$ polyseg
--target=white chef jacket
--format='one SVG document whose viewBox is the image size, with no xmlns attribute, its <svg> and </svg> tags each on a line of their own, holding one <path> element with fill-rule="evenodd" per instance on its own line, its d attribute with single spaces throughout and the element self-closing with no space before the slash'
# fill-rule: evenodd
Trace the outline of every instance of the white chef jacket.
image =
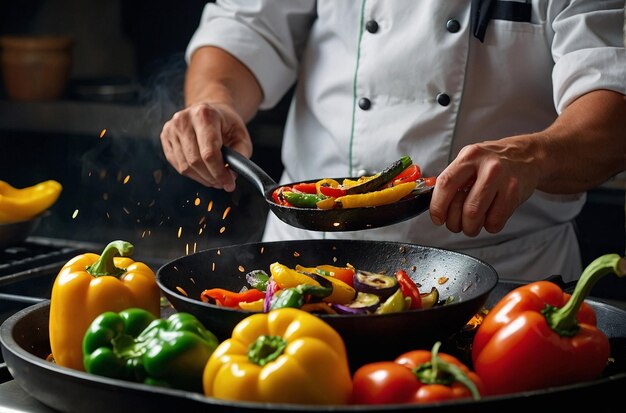
<svg viewBox="0 0 626 413">
<path fill-rule="evenodd" d="M 255 75 L 265 95 L 260 109 L 271 109 L 297 81 L 282 143 L 283 183 L 331 176 L 358 176 L 375 173 L 403 155 L 409 155 L 427 177 L 441 173 L 463 146 L 476 142 L 543 130 L 576 98 L 594 89 L 607 89 L 626 94 L 626 57 L 623 40 L 624 0 L 531 0 L 530 22 L 497 18 L 489 21 L 483 43 L 471 33 L 469 0 L 318 0 L 243 0 L 208 3 L 186 53 L 187 60 L 198 47 L 209 45 L 223 48 L 243 62 Z M 558 196 L 537 191 L 517 209 L 501 232 L 493 235 L 483 230 L 476 238 L 454 233 L 432 224 L 428 213 L 388 227 L 352 232 L 311 232 L 288 226 L 269 213 L 263 240 L 343 238 L 402 241 L 460 251 L 490 263 L 502 279 L 533 280 L 560 274 L 568 282 L 581 275 L 580 255 L 573 221 L 585 202 L 585 194 Z"/>
</svg>

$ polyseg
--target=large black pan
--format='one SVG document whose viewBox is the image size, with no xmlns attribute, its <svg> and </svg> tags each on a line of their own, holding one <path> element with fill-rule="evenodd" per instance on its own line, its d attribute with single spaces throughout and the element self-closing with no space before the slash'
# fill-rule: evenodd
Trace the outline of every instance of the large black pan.
<svg viewBox="0 0 626 413">
<path fill-rule="evenodd" d="M 405 243 L 350 240 L 304 240 L 247 244 L 207 250 L 173 260 L 157 270 L 157 281 L 163 293 L 177 310 L 192 313 L 221 339 L 229 337 L 234 326 L 251 313 L 202 302 L 199 297 L 205 289 L 220 288 L 236 291 L 247 285 L 245 278 L 246 272 L 259 269 L 269 272 L 270 263 L 279 262 L 292 268 L 297 264 L 312 266 L 323 264 L 346 265 L 351 264 L 358 269 L 393 274 L 403 268 L 425 293 L 435 286 L 440 294 L 440 300 L 450 302 L 435 308 L 380 315 L 319 315 L 322 319 L 336 329 L 345 340 L 352 365 L 392 357 L 401 351 L 421 346 L 431 346 L 436 340 L 444 339 L 464 326 L 482 306 L 498 280 L 497 272 L 489 265 L 472 257 L 452 251 Z"/>
<path fill-rule="evenodd" d="M 272 200 L 272 193 L 279 185 L 257 165 L 237 152 L 225 146 L 222 150 L 225 161 L 231 169 L 253 183 L 263 195 L 271 210 L 278 218 L 290 225 L 307 230 L 332 232 L 370 229 L 394 224 L 415 217 L 428 209 L 432 195 L 432 187 L 425 187 L 421 193 L 394 203 L 375 207 L 344 208 L 325 210 L 310 208 L 301 208 L 279 205 Z M 344 179 L 339 177 L 338 181 Z M 306 182 L 315 182 L 315 180 Z"/>
<path fill-rule="evenodd" d="M 122 413 L 134 413 L 162 411 L 194 412 L 198 411 L 262 413 L 291 411 L 313 413 L 346 412 L 409 412 L 464 413 L 477 412 L 486 413 L 530 409 L 543 411 L 552 405 L 558 405 L 560 411 L 575 411 L 592 400 L 595 412 L 615 412 L 622 403 L 622 392 L 626 384 L 626 311 L 589 298 L 589 303 L 596 312 L 599 328 L 609 336 L 611 344 L 611 363 L 600 378 L 572 385 L 556 387 L 495 397 L 485 397 L 479 401 L 460 400 L 420 405 L 350 406 L 316 406 L 231 402 L 206 397 L 201 394 L 162 388 L 101 377 L 61 367 L 45 360 L 50 351 L 48 336 L 49 302 L 44 302 L 22 310 L 5 321 L 0 328 L 0 342 L 4 358 L 11 374 L 23 390 L 46 405 L 61 412 Z M 487 304 L 488 309 L 516 284 L 499 283 L 490 295 Z M 462 353 L 456 354 L 462 358 Z"/>
</svg>

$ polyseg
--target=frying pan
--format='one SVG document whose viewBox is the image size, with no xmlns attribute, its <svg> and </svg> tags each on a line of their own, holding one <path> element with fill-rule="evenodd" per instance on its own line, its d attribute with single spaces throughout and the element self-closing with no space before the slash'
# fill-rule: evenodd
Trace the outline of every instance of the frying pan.
<svg viewBox="0 0 626 413">
<path fill-rule="evenodd" d="M 251 313 L 202 302 L 199 297 L 205 289 L 220 288 L 237 291 L 247 284 L 245 277 L 249 271 L 261 269 L 269 273 L 270 264 L 277 261 L 292 268 L 297 264 L 312 266 L 323 264 L 345 265 L 352 264 L 354 268 L 393 275 L 398 269 L 404 269 L 424 292 L 437 287 L 441 302 L 450 301 L 445 305 L 438 305 L 431 309 L 415 310 L 391 314 L 371 315 L 363 314 L 357 315 L 323 314 L 319 316 L 339 332 L 346 344 L 352 367 L 367 362 L 389 358 L 420 345 L 431 346 L 435 341 L 444 339 L 464 326 L 482 306 L 498 280 L 497 272 L 489 265 L 470 256 L 446 250 L 406 243 L 356 240 L 302 240 L 244 244 L 207 250 L 175 259 L 158 269 L 156 275 L 159 288 L 176 310 L 193 314 L 221 340 L 230 337 L 233 327 Z"/>
<path fill-rule="evenodd" d="M 614 412 L 622 401 L 622 394 L 626 381 L 626 311 L 593 299 L 587 299 L 597 315 L 598 327 L 610 338 L 612 362 L 599 379 L 570 385 L 499 396 L 488 396 L 478 401 L 462 400 L 446 401 L 421 405 L 395 404 L 380 406 L 315 406 L 234 402 L 205 397 L 201 394 L 134 383 L 97 376 L 59 366 L 44 359 L 50 352 L 48 336 L 49 302 L 43 302 L 20 311 L 5 321 L 0 328 L 0 343 L 6 364 L 15 380 L 26 393 L 53 409 L 64 412 L 75 412 L 110 413 L 112 409 L 117 413 L 133 413 L 163 411 L 175 411 L 190 412 L 201 411 L 237 413 L 301 412 L 314 413 L 342 412 L 346 413 L 369 412 L 411 412 L 464 413 L 477 412 L 484 413 L 529 410 L 545 410 L 546 406 L 557 405 L 561 411 L 576 411 L 591 401 L 598 401 L 594 405 L 594 412 Z M 487 304 L 488 309 L 507 292 L 519 285 L 504 283 L 499 283 L 489 296 Z M 463 359 L 461 351 L 447 351 Z"/>
<path fill-rule="evenodd" d="M 7 223 L 0 223 L 0 249 L 19 244 L 27 238 L 38 226 L 41 220 L 41 214 L 31 219 L 22 221 Z"/>
<path fill-rule="evenodd" d="M 342 208 L 326 210 L 311 208 L 301 208 L 279 205 L 272 200 L 272 192 L 280 186 L 266 172 L 253 162 L 239 153 L 227 147 L 223 147 L 222 151 L 224 159 L 231 169 L 241 175 L 255 185 L 263 195 L 271 210 L 279 219 L 292 226 L 308 230 L 332 232 L 361 230 L 375 228 L 389 225 L 410 219 L 426 211 L 429 207 L 432 194 L 432 187 L 424 188 L 423 192 L 395 203 L 374 207 Z M 336 178 L 340 182 L 345 178 Z M 303 182 L 315 182 L 318 180 L 312 180 Z M 284 184 L 288 186 L 296 183 Z"/>
</svg>

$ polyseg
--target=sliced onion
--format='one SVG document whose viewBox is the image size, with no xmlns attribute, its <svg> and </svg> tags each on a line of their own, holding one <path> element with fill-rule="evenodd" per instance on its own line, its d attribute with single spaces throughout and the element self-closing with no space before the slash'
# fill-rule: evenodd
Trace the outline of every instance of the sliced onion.
<svg viewBox="0 0 626 413">
<path fill-rule="evenodd" d="M 266 293 L 264 300 L 264 302 L 263 311 L 266 313 L 270 311 L 272 299 L 275 293 L 279 288 L 277 283 L 271 278 L 270 279 L 267 284 Z"/>
</svg>

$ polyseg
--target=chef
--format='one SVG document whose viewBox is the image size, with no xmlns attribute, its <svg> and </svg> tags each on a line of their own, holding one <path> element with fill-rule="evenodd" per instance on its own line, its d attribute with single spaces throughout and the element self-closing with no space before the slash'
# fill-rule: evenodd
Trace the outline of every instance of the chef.
<svg viewBox="0 0 626 413">
<path fill-rule="evenodd" d="M 283 183 L 333 176 L 359 176 L 372 174 L 407 154 L 426 176 L 438 176 L 428 214 L 387 227 L 353 232 L 311 232 L 288 226 L 269 213 L 263 240 L 342 238 L 402 241 L 454 250 L 482 259 L 494 267 L 502 279 L 533 280 L 560 273 L 567 282 L 580 276 L 581 262 L 574 220 L 585 202 L 585 192 L 626 169 L 626 55 L 624 47 L 624 0 L 534 0 L 530 1 L 450 0 L 339 1 L 335 0 L 246 0 L 208 3 L 186 53 L 188 65 L 185 86 L 186 106 L 162 127 L 161 140 L 165 156 L 177 171 L 207 186 L 234 191 L 236 176 L 225 168 L 220 149 L 224 144 L 250 157 L 254 146 L 245 125 L 260 110 L 271 109 L 296 84 L 282 143 Z"/>
</svg>

